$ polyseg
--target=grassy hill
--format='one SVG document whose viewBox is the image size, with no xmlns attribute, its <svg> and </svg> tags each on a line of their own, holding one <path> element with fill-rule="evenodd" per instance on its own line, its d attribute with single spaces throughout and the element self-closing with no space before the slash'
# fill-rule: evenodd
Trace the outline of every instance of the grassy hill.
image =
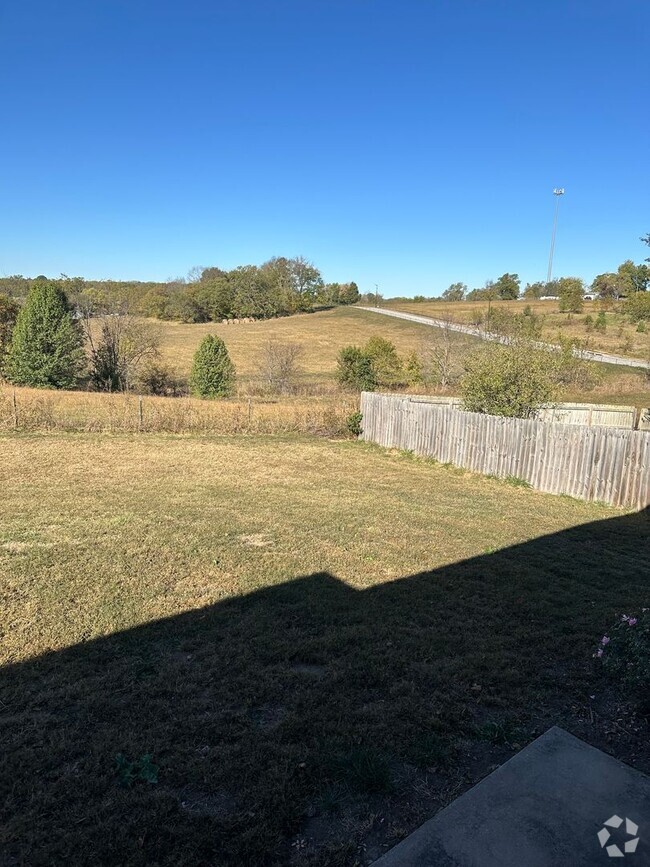
<svg viewBox="0 0 650 867">
<path fill-rule="evenodd" d="M 419 350 L 428 330 L 414 323 L 380 317 L 352 307 L 340 307 L 329 310 L 249 323 L 225 325 L 218 323 L 194 324 L 160 323 L 163 355 L 183 373 L 189 373 L 193 354 L 202 337 L 207 334 L 217 334 L 224 339 L 239 375 L 244 378 L 254 377 L 258 370 L 260 356 L 269 340 L 301 343 L 304 351 L 301 364 L 305 377 L 312 382 L 332 382 L 339 350 L 349 344 L 361 345 L 374 335 L 380 335 L 394 342 L 401 356 Z M 461 337 L 464 345 L 475 346 L 479 341 Z"/>
<path fill-rule="evenodd" d="M 644 359 L 650 357 L 650 333 L 639 333 L 622 311 L 620 302 L 605 314 L 606 323 L 604 333 L 590 328 L 585 321 L 589 316 L 594 323 L 602 307 L 599 302 L 585 302 L 583 311 L 579 314 L 560 313 L 558 301 L 521 301 L 493 301 L 491 307 L 493 312 L 504 310 L 514 313 L 521 313 L 527 306 L 543 320 L 541 339 L 551 343 L 557 341 L 559 336 L 586 342 L 590 349 Z M 422 302 L 386 301 L 384 306 L 405 312 L 434 317 L 449 316 L 456 321 L 473 325 L 480 315 L 483 325 L 487 319 L 488 302 L 446 302 L 442 301 Z"/>
</svg>

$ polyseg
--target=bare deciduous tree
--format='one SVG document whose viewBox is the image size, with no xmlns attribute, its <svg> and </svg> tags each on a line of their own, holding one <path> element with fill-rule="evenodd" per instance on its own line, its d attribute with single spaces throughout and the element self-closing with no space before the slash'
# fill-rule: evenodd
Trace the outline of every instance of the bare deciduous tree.
<svg viewBox="0 0 650 867">
<path fill-rule="evenodd" d="M 83 312 L 84 331 L 88 343 L 91 369 L 91 381 L 101 391 L 129 391 L 133 389 L 143 366 L 159 358 L 160 332 L 156 325 L 128 314 L 125 309 L 95 317 L 91 315 L 91 308 L 87 307 Z"/>
<path fill-rule="evenodd" d="M 458 334 L 451 329 L 452 318 L 448 315 L 443 317 L 444 325 L 439 328 L 432 328 L 421 348 L 421 372 L 422 378 L 425 383 L 447 387 L 460 379 L 462 368 L 458 346 Z"/>
<path fill-rule="evenodd" d="M 260 358 L 259 369 L 265 389 L 271 393 L 278 394 L 287 394 L 294 390 L 297 377 L 300 372 L 298 362 L 304 351 L 302 344 L 291 342 L 282 342 L 271 340 L 267 344 Z"/>
</svg>

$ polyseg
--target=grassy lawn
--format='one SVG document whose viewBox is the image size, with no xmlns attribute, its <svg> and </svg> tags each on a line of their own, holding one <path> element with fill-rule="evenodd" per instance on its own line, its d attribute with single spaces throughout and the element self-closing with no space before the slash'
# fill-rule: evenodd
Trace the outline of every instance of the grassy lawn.
<svg viewBox="0 0 650 867">
<path fill-rule="evenodd" d="M 213 437 L 53 435 L 0 436 L 0 592 L 2 601 L 0 659 L 0 850 L 7 865 L 351 865 L 369 862 L 541 731 L 557 723 L 649 771 L 648 727 L 612 699 L 591 658 L 594 644 L 617 613 L 648 605 L 649 515 L 629 515 L 607 507 L 546 495 L 359 443 L 294 437 Z"/>
</svg>

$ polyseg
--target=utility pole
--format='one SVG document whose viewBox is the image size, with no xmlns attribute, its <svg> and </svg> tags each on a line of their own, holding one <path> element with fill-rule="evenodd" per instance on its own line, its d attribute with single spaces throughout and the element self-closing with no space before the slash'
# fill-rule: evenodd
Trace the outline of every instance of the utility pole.
<svg viewBox="0 0 650 867">
<path fill-rule="evenodd" d="M 547 284 L 551 282 L 554 251 L 556 233 L 558 218 L 560 198 L 565 192 L 564 188 L 554 188 L 553 193 L 556 198 L 556 204 L 554 217 L 552 234 L 547 277 Z"/>
<path fill-rule="evenodd" d="M 375 283 L 376 293 L 376 307 L 379 307 L 379 299 L 378 284 Z"/>
</svg>

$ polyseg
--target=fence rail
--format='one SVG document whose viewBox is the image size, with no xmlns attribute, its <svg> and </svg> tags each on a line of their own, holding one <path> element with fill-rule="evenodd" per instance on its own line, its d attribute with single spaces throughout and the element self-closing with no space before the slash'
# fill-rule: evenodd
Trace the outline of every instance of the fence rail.
<svg viewBox="0 0 650 867">
<path fill-rule="evenodd" d="M 650 430 L 650 408 L 638 408 L 634 406 L 567 402 L 551 404 L 542 408 L 537 415 L 538 420 L 549 422 L 562 422 L 566 424 L 579 425 L 618 427 L 630 429 Z M 462 398 L 449 396 L 409 395 L 411 400 L 429 404 L 462 407 Z"/>
<path fill-rule="evenodd" d="M 591 427 L 535 420 L 497 417 L 463 411 L 453 406 L 437 405 L 399 396 L 363 392 L 361 400 L 363 439 L 388 447 L 403 449 L 480 473 L 521 479 L 541 491 L 640 509 L 650 505 L 650 432 L 598 426 Z"/>
</svg>

